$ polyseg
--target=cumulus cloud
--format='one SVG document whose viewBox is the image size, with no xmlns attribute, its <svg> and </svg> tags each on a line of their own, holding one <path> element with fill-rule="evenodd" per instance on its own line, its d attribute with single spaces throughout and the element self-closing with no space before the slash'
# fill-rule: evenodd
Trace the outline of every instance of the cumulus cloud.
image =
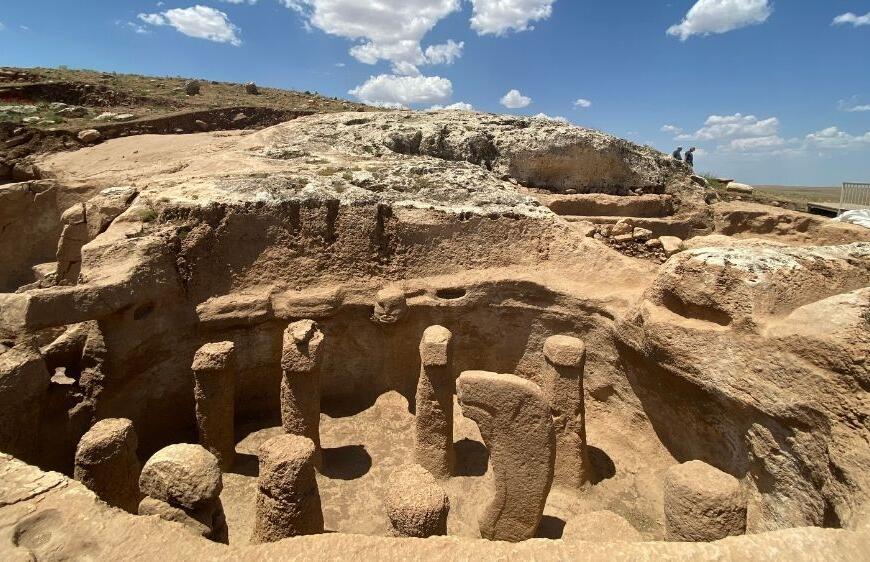
<svg viewBox="0 0 870 562">
<path fill-rule="evenodd" d="M 468 111 L 474 111 L 474 107 L 470 104 L 465 102 L 457 102 L 446 106 L 438 105 L 434 105 L 428 109 L 430 111 L 445 110 Z"/>
<path fill-rule="evenodd" d="M 712 115 L 707 118 L 703 127 L 692 134 L 681 134 L 675 137 L 679 140 L 714 140 L 735 137 L 761 137 L 777 135 L 780 121 L 775 117 L 760 120 L 754 115 L 743 115 L 739 113 L 726 116 Z"/>
<path fill-rule="evenodd" d="M 431 46 L 424 51 L 421 45 L 422 38 L 442 19 L 460 8 L 460 0 L 381 0 L 377 2 L 353 0 L 280 0 L 283 5 L 300 13 L 309 27 L 318 29 L 328 34 L 359 42 L 350 49 L 350 54 L 359 61 L 368 64 L 376 64 L 380 59 L 393 63 L 395 71 L 411 75 L 418 74 L 415 67 L 424 64 L 450 64 L 461 55 L 463 44 L 450 41 L 444 44 Z"/>
<path fill-rule="evenodd" d="M 156 26 L 171 26 L 181 33 L 188 36 L 238 46 L 242 43 L 239 37 L 240 29 L 229 21 L 227 14 L 216 9 L 200 5 L 191 7 L 171 9 L 161 13 L 139 14 L 138 19 L 148 24 Z"/>
<path fill-rule="evenodd" d="M 500 103 L 505 107 L 511 109 L 518 109 L 528 107 L 532 102 L 532 98 L 522 95 L 517 89 L 512 89 L 500 99 Z"/>
<path fill-rule="evenodd" d="M 407 106 L 411 104 L 444 104 L 452 95 L 452 84 L 450 80 L 435 76 L 400 76 L 383 74 L 378 76 L 372 76 L 363 84 L 348 92 L 364 102 L 375 105 L 394 107 Z"/>
<path fill-rule="evenodd" d="M 855 27 L 870 25 L 870 12 L 862 16 L 859 16 L 851 12 L 847 12 L 834 18 L 832 25 L 845 25 L 850 24 Z"/>
<path fill-rule="evenodd" d="M 456 60 L 461 57 L 464 46 L 464 42 L 456 42 L 448 39 L 447 43 L 429 46 L 425 51 L 425 56 L 429 64 L 441 64 L 450 65 Z"/>
<path fill-rule="evenodd" d="M 534 114 L 534 118 L 538 118 L 567 124 L 570 122 L 567 118 L 560 116 L 550 116 L 544 113 L 539 113 L 535 115 Z"/>
<path fill-rule="evenodd" d="M 766 21 L 772 13 L 773 9 L 769 0 L 698 0 L 688 12 L 681 23 L 670 27 L 667 31 L 668 35 L 677 37 L 683 42 L 693 35 L 707 35 L 713 33 L 719 34 L 752 25 L 760 24 Z"/>
<path fill-rule="evenodd" d="M 660 130 L 665 133 L 674 135 L 678 135 L 682 133 L 683 129 L 674 125 L 668 124 L 662 126 Z"/>
<path fill-rule="evenodd" d="M 746 152 L 766 150 L 783 146 L 788 142 L 780 136 L 773 135 L 769 136 L 748 138 L 741 138 L 733 139 L 727 144 L 721 148 L 727 151 Z"/>
<path fill-rule="evenodd" d="M 580 108 L 587 108 L 591 107 L 592 103 L 590 100 L 581 98 L 575 101 L 573 105 L 575 109 Z"/>
<path fill-rule="evenodd" d="M 555 0 L 471 0 L 473 7 L 471 26 L 479 35 L 503 35 L 511 31 L 524 31 L 532 29 L 531 22 L 548 19 L 552 13 L 552 6 Z"/>
<path fill-rule="evenodd" d="M 870 112 L 870 104 L 867 104 L 863 105 L 857 105 L 846 108 L 845 107 L 845 111 L 850 112 Z"/>
<path fill-rule="evenodd" d="M 231 4 L 248 4 L 252 5 L 256 4 L 258 0 L 220 0 L 220 1 Z"/>
<path fill-rule="evenodd" d="M 808 134 L 806 138 L 807 143 L 814 147 L 825 149 L 840 149 L 860 147 L 870 145 L 870 132 L 867 132 L 862 135 L 855 136 L 840 130 L 836 127 L 832 126 L 816 132 Z"/>
</svg>

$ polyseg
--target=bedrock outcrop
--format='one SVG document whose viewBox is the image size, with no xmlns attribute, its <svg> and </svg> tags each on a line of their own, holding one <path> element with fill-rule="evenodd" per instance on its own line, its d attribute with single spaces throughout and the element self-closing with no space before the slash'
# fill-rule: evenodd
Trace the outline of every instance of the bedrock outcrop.
<svg viewBox="0 0 870 562">
<path fill-rule="evenodd" d="M 731 248 L 703 248 L 680 253 L 665 264 L 633 313 L 615 327 L 621 358 L 631 384 L 664 443 L 679 461 L 702 460 L 747 482 L 751 490 L 747 522 L 749 532 L 805 525 L 853 525 L 868 491 L 870 460 L 865 423 L 868 385 L 870 248 L 865 242 L 842 246 L 798 248 L 762 244 Z"/>
</svg>

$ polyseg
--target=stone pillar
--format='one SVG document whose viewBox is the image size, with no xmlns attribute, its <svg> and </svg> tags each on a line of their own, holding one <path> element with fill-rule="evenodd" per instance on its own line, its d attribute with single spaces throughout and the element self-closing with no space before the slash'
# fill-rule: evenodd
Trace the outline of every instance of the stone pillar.
<svg viewBox="0 0 870 562">
<path fill-rule="evenodd" d="M 194 377 L 194 393 L 196 405 L 196 416 L 200 444 L 217 457 L 223 471 L 227 471 L 233 466 L 235 455 L 234 417 L 235 383 L 234 360 L 234 344 L 231 342 L 207 343 L 196 352 L 192 366 Z"/>
<path fill-rule="evenodd" d="M 264 442 L 259 451 L 259 472 L 256 505 L 256 516 L 251 543 L 273 542 L 289 537 L 322 533 L 324 529 L 321 501 L 316 480 L 315 465 L 316 446 L 309 438 L 296 435 L 281 435 Z"/>
<path fill-rule="evenodd" d="M 421 369 L 416 392 L 415 445 L 415 459 L 418 464 L 426 469 L 437 479 L 449 479 L 454 468 L 455 456 L 453 442 L 453 398 L 455 385 L 451 367 L 451 332 L 443 326 L 429 326 L 424 332 L 420 345 Z"/>
<path fill-rule="evenodd" d="M 227 542 L 228 534 L 224 512 L 219 496 L 222 489 L 222 476 L 218 459 L 201 445 L 187 444 L 174 444 L 158 451 L 144 465 L 139 480 L 140 492 L 147 497 L 140 502 L 138 510 L 140 515 L 156 515 L 164 519 L 183 523 L 192 531 L 217 542 Z"/>
<path fill-rule="evenodd" d="M 705 542 L 714 541 L 730 536 L 742 535 L 746 532 L 747 501 L 736 478 L 700 461 L 695 460 L 671 467 L 665 474 L 664 493 L 664 508 L 666 535 L 666 540 L 682 542 Z"/>
<path fill-rule="evenodd" d="M 494 479 L 495 495 L 479 516 L 480 535 L 485 539 L 519 542 L 533 537 L 540 522 L 553 479 L 555 456 L 555 436 L 548 402 L 540 388 L 532 382 L 513 375 L 491 373 L 480 371 L 468 371 L 461 374 L 457 382 L 458 398 L 464 414 L 478 424 L 483 440 L 489 450 Z"/>
<path fill-rule="evenodd" d="M 439 486 L 432 474 L 420 465 L 413 464 L 394 471 L 390 474 L 385 500 L 386 508 L 392 527 L 392 535 L 399 537 L 411 537 L 422 538 L 447 534 L 447 520 L 450 507 L 449 499 L 443 488 Z"/>
<path fill-rule="evenodd" d="M 319 425 L 321 406 L 321 386 L 320 369 L 324 337 L 313 320 L 302 320 L 289 325 L 284 333 L 281 364 L 283 373 L 281 384 L 281 408 L 282 426 L 288 434 L 303 436 L 308 438 L 315 444 L 315 464 L 319 468 L 321 464 Z"/>
<path fill-rule="evenodd" d="M 108 504 L 135 514 L 141 497 L 138 485 L 141 466 L 136 453 L 138 443 L 136 434 L 131 421 L 127 419 L 104 419 L 93 425 L 83 436 L 79 442 L 75 455 L 74 478 L 82 483 Z"/>
<path fill-rule="evenodd" d="M 556 456 L 554 478 L 554 484 L 570 487 L 579 488 L 591 481 L 590 466 L 586 445 L 585 414 L 583 381 L 586 354 L 585 343 L 577 338 L 561 335 L 548 337 L 544 345 L 544 353 L 546 366 L 544 376 L 544 392 L 550 403 L 556 437 Z"/>
</svg>

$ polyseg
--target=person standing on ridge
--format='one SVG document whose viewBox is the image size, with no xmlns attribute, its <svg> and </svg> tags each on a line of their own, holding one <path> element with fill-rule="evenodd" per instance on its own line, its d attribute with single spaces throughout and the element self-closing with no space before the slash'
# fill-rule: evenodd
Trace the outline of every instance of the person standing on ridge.
<svg viewBox="0 0 870 562">
<path fill-rule="evenodd" d="M 685 161 L 688 166 L 693 167 L 694 163 L 694 153 L 696 149 L 695 147 L 692 147 L 686 152 L 685 157 Z"/>
<path fill-rule="evenodd" d="M 672 153 L 672 157 L 677 160 L 681 161 L 683 160 L 681 152 L 682 152 L 683 148 L 684 147 L 679 147 Z"/>
</svg>

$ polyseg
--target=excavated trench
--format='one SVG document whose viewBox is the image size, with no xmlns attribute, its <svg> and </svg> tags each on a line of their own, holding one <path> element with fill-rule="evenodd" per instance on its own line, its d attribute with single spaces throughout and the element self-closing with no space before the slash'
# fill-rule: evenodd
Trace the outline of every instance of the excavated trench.
<svg viewBox="0 0 870 562">
<path fill-rule="evenodd" d="M 580 514 L 609 510 L 626 519 L 647 541 L 664 538 L 662 483 L 665 471 L 676 463 L 698 458 L 738 478 L 749 499 L 749 532 L 801 525 L 842 526 L 841 491 L 820 483 L 803 450 L 795 453 L 798 482 L 770 471 L 744 438 L 760 424 L 778 438 L 784 451 L 802 448 L 795 436 L 813 434 L 812 446 L 825 448 L 824 432 L 786 414 L 774 416 L 665 368 L 622 335 L 626 318 L 655 274 L 655 266 L 614 259 L 561 221 L 517 216 L 468 216 L 461 220 L 428 211 L 377 206 L 345 206 L 331 201 L 306 204 L 185 207 L 155 204 L 153 218 L 132 207 L 98 242 L 131 221 L 137 228 L 82 254 L 82 275 L 77 285 L 31 290 L 46 302 L 32 309 L 19 333 L 4 332 L 5 354 L 36 343 L 42 347 L 26 359 L 33 373 L 48 372 L 52 380 L 29 396 L 11 452 L 26 461 L 71 475 L 77 442 L 95 419 L 122 417 L 134 421 L 140 461 L 170 443 L 197 441 L 191 365 L 196 350 L 207 342 L 232 341 L 236 350 L 235 430 L 237 461 L 224 476 L 223 500 L 231 544 L 247 544 L 253 522 L 258 446 L 279 432 L 282 333 L 289 322 L 302 318 L 316 319 L 325 336 L 321 428 L 325 462 L 318 476 L 327 531 L 386 536 L 390 532 L 383 501 L 390 472 L 413 460 L 415 391 L 420 370 L 419 342 L 426 327 L 440 324 L 453 332 L 452 377 L 471 369 L 513 374 L 545 387 L 543 344 L 550 335 L 567 334 L 584 340 L 588 353 L 584 377 L 585 419 L 593 481 L 580 489 L 553 487 L 536 536 L 559 539 L 567 522 Z M 443 484 L 452 502 L 447 531 L 453 536 L 477 537 L 477 509 L 491 493 L 493 474 L 479 430 L 455 404 L 456 476 Z M 663 306 L 673 314 L 727 329 L 731 321 L 714 308 L 699 310 L 670 294 Z M 390 322 L 377 321 L 377 292 L 388 286 L 404 293 L 408 309 Z M 798 506 L 805 493 L 816 499 L 818 506 Z M 624 266 L 628 280 L 613 272 Z M 834 487 L 850 487 L 846 477 Z"/>
<path fill-rule="evenodd" d="M 257 511 L 260 445 L 283 432 L 281 387 L 289 324 L 312 319 L 324 336 L 319 386 L 322 463 L 316 475 L 326 532 L 390 536 L 390 476 L 415 459 L 422 340 L 427 327 L 442 326 L 453 334 L 446 370 L 451 381 L 470 371 L 512 374 L 508 382 L 546 404 L 542 418 L 555 425 L 583 423 L 567 440 L 528 440 L 534 429 L 527 412 L 494 406 L 486 414 L 508 422 L 479 422 L 486 408 L 453 396 L 454 471 L 440 486 L 450 499 L 447 534 L 469 540 L 481 536 L 481 510 L 494 496 L 524 503 L 530 487 L 499 497 L 505 481 L 552 454 L 558 469 L 585 431 L 583 485 L 552 485 L 534 534 L 542 550 L 576 541 L 671 541 L 666 496 L 672 472 L 700 460 L 733 488 L 746 517 L 736 535 L 812 526 L 857 529 L 867 526 L 866 363 L 870 244 L 854 243 L 854 232 L 816 223 L 800 230 L 800 243 L 821 245 L 807 248 L 711 237 L 697 250 L 691 238 L 726 228 L 731 236 L 768 235 L 771 227 L 735 208 L 720 214 L 674 163 L 627 143 L 542 123 L 474 115 L 440 118 L 453 125 L 414 124 L 418 114 L 365 116 L 309 118 L 237 139 L 182 136 L 175 141 L 208 158 L 174 159 L 159 142 L 143 138 L 142 145 L 116 140 L 88 151 L 94 165 L 68 160 L 70 185 L 31 181 L 0 190 L 0 414 L 0 450 L 33 465 L 73 476 L 81 438 L 101 419 L 127 418 L 137 433 L 135 456 L 142 463 L 170 444 L 198 442 L 202 430 L 195 397 L 194 359 L 205 344 L 232 342 L 234 463 L 221 476 L 230 550 L 250 543 Z M 555 356 L 544 350 L 554 335 L 582 340 L 586 351 L 581 390 L 559 390 Z M 647 248 L 645 238 L 676 234 L 687 239 L 671 250 L 636 257 L 616 243 Z M 33 545 L 33 529 L 56 525 L 48 515 L 16 524 L 16 545 Z M 753 552 L 778 534 L 720 542 Z M 130 188 L 100 189 L 140 175 L 147 165 L 155 176 Z M 559 414 L 564 397 L 583 400 L 582 414 Z M 555 135 L 557 147 L 539 148 L 529 139 Z M 493 380 L 484 399 L 503 395 L 503 379 Z M 507 442 L 517 454 L 506 461 L 497 443 Z"/>
</svg>

